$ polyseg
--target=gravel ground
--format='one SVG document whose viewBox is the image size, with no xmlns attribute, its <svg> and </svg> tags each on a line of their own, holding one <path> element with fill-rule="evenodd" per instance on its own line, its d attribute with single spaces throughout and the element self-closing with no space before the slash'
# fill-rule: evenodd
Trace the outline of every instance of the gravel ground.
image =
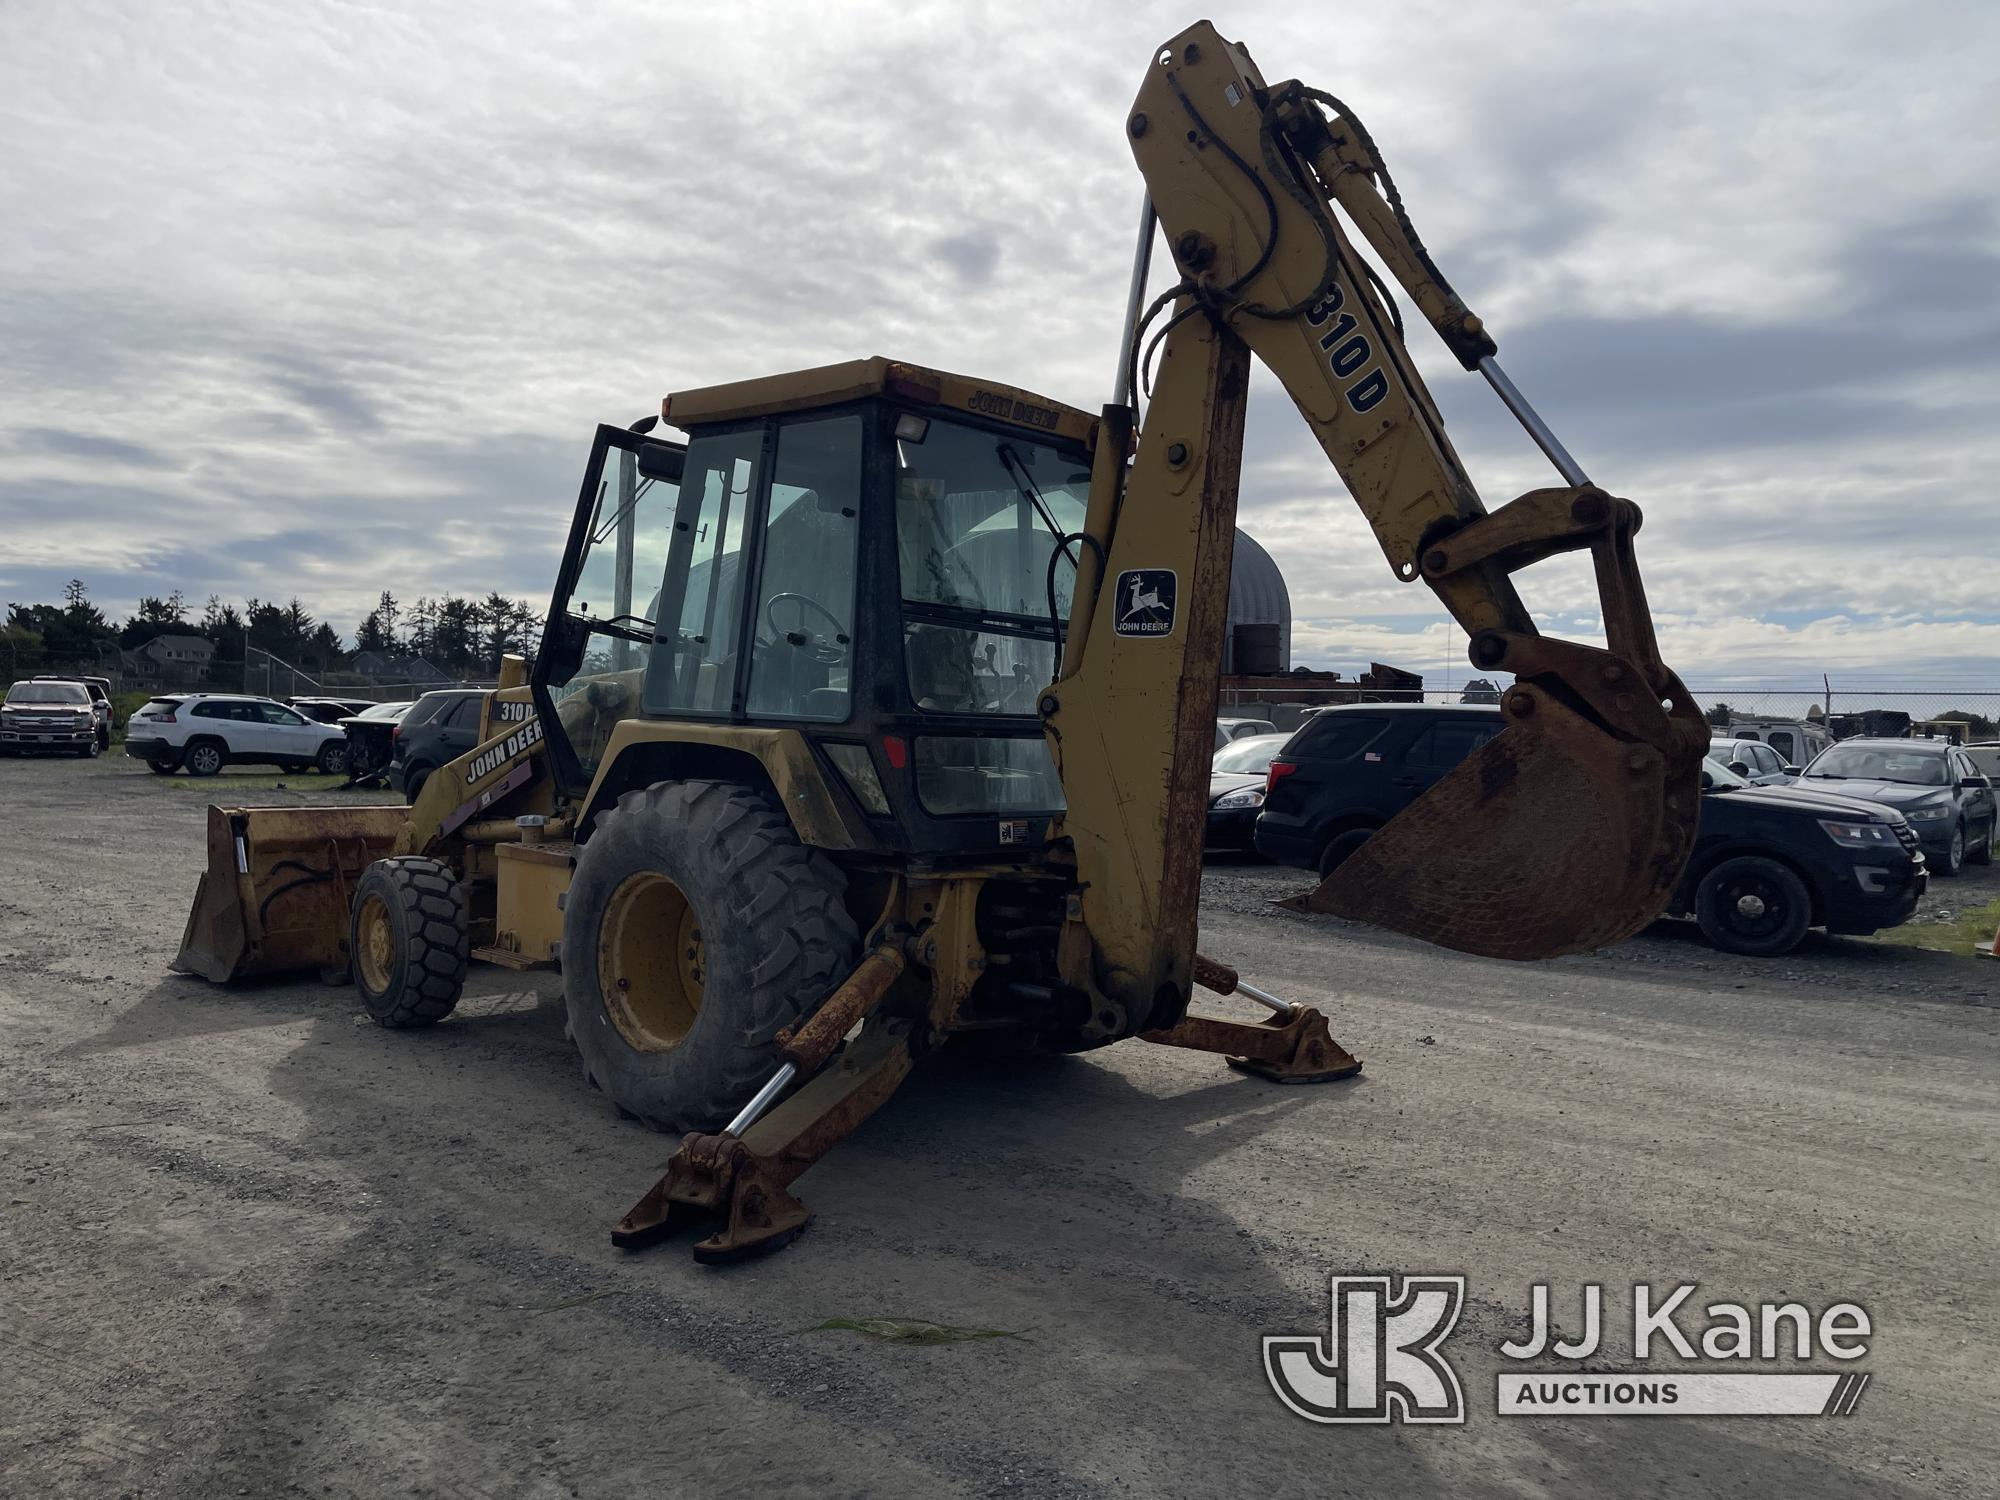
<svg viewBox="0 0 2000 1500">
<path fill-rule="evenodd" d="M 554 978 L 480 969 L 458 1014 L 428 1034 L 390 1035 L 355 1017 L 350 992 L 306 982 L 219 989 L 165 973 L 196 879 L 204 801 L 115 759 L 0 765 L 0 1473 L 5 1495 L 957 1495 L 1988 1496 L 2000 1489 L 1994 1230 L 2000 963 L 1818 937 L 1783 961 L 1730 960 L 1672 926 L 1591 958 L 1509 967 L 1267 907 L 1297 876 L 1254 865 L 1210 871 L 1203 948 L 1272 988 L 1323 1006 L 1368 1071 L 1355 1083 L 1285 1090 L 1231 1073 L 1212 1058 L 1140 1045 L 1001 1071 L 939 1058 L 800 1187 L 821 1216 L 790 1251 L 730 1271 L 703 1271 L 678 1246 L 624 1257 L 605 1231 L 660 1171 L 672 1143 L 623 1122 L 577 1077 Z M 1620 1364 L 1618 1304 L 1633 1280 L 1700 1280 L 1704 1296 L 1863 1302 L 1876 1320 L 1868 1397 L 1845 1421 L 1494 1417 L 1497 1342 L 1522 1330 L 1529 1283 L 1547 1279 L 1571 1324 L 1580 1281 L 1607 1284 L 1607 1364 Z M 1260 1374 L 1259 1335 L 1323 1332 L 1329 1272 L 1463 1272 L 1469 1305 L 1451 1343 L 1472 1411 L 1464 1428 L 1315 1427 L 1282 1410 Z M 808 1330 L 828 1318 L 917 1317 L 1022 1335 L 928 1348 Z"/>
</svg>

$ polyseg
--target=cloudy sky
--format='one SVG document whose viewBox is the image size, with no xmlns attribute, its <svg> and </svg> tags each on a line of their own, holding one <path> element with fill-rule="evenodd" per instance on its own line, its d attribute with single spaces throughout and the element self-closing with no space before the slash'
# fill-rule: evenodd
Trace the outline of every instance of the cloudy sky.
<svg viewBox="0 0 2000 1500">
<path fill-rule="evenodd" d="M 349 631 L 378 593 L 507 592 L 545 600 L 592 424 L 642 416 L 670 389 L 875 353 L 991 376 L 1094 409 L 1107 396 L 1140 184 L 1120 126 L 1151 51 L 1200 12 L 1155 4 L 535 4 L 5 0 L 0 23 L 0 600 L 50 600 L 76 574 L 115 615 L 146 594 L 293 596 Z M 1995 104 L 2000 8 L 1970 3 L 1425 3 L 1371 8 L 1290 3 L 1215 11 L 1272 80 L 1296 75 L 1346 98 L 1368 121 L 1438 262 L 1498 336 L 1502 360 L 1597 482 L 1646 507 L 1641 554 L 1668 657 L 1696 686 L 1817 681 L 1999 688 L 2000 109 Z M 1279 389 L 1255 386 L 1241 520 L 1284 567 L 1295 599 L 1295 661 L 1347 668 L 1380 659 L 1462 682 L 1464 645 L 1421 585 L 1400 586 Z M 1552 477 L 1482 384 L 1412 330 L 1461 450 L 1490 505 Z M 1548 628 L 1588 636 L 1596 616 L 1587 570 L 1559 561 L 1522 578 Z"/>
</svg>

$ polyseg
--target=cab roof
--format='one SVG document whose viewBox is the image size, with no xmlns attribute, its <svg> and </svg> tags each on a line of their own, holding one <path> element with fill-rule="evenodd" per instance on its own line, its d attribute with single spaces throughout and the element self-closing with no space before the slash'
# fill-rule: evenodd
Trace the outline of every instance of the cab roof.
<svg viewBox="0 0 2000 1500">
<path fill-rule="evenodd" d="M 677 392 L 668 396 L 662 406 L 663 419 L 683 429 L 792 411 L 814 409 L 881 394 L 915 405 L 961 411 L 1050 437 L 1092 445 L 1098 420 L 1087 413 L 1021 389 L 876 356 L 817 368 Z"/>
</svg>

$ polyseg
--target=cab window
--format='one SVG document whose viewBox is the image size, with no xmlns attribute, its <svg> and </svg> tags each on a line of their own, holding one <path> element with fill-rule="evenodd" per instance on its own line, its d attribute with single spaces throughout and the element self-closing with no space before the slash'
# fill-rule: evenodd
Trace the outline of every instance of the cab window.
<svg viewBox="0 0 2000 1500">
<path fill-rule="evenodd" d="M 862 425 L 859 416 L 793 422 L 780 430 L 776 447 L 759 575 L 747 709 L 751 715 L 843 720 L 848 717 L 854 656 L 854 602 L 861 485 Z"/>
</svg>

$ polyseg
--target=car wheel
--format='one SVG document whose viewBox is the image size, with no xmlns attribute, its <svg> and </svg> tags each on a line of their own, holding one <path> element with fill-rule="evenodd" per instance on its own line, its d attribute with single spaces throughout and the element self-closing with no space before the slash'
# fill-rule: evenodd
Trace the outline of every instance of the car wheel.
<svg viewBox="0 0 2000 1500">
<path fill-rule="evenodd" d="M 314 765 L 321 773 L 332 776 L 340 776 L 346 773 L 349 757 L 349 748 L 345 741 L 329 741 L 320 747 Z"/>
<path fill-rule="evenodd" d="M 146 763 L 149 770 L 158 775 L 169 775 L 180 769 L 180 758 L 177 754 L 161 758 L 149 758 Z"/>
<path fill-rule="evenodd" d="M 1722 861 L 1703 877 L 1696 892 L 1696 915 L 1703 934 L 1713 945 L 1725 951 L 1752 956 L 1776 956 L 1791 951 L 1803 937 L 1811 923 L 1811 902 L 1804 883 L 1795 872 L 1774 860 L 1759 856 L 1741 856 Z"/>
<path fill-rule="evenodd" d="M 1931 866 L 1937 873 L 1947 876 L 1956 876 L 1961 873 L 1966 859 L 1967 841 L 1963 822 L 1954 826 L 1946 849 Z"/>
<path fill-rule="evenodd" d="M 1968 862 L 1984 866 L 1993 864 L 1996 830 L 2000 830 L 2000 817 L 1989 823 L 1983 837 L 1973 843 L 1966 855 Z"/>
<path fill-rule="evenodd" d="M 207 777 L 216 775 L 224 766 L 226 759 L 223 747 L 213 740 L 202 740 L 190 744 L 184 753 L 184 765 L 189 774 L 196 777 Z"/>
<path fill-rule="evenodd" d="M 1318 863 L 1318 873 L 1323 877 L 1329 876 L 1357 849 L 1368 840 L 1373 830 L 1358 827 L 1335 834 L 1322 849 Z"/>
<path fill-rule="evenodd" d="M 404 776 L 404 792 L 407 803 L 414 804 L 434 769 L 428 765 L 418 765 L 408 769 Z"/>
<path fill-rule="evenodd" d="M 77 753 L 86 758 L 97 758 L 102 752 L 102 747 L 94 734 L 85 747 Z"/>
</svg>

